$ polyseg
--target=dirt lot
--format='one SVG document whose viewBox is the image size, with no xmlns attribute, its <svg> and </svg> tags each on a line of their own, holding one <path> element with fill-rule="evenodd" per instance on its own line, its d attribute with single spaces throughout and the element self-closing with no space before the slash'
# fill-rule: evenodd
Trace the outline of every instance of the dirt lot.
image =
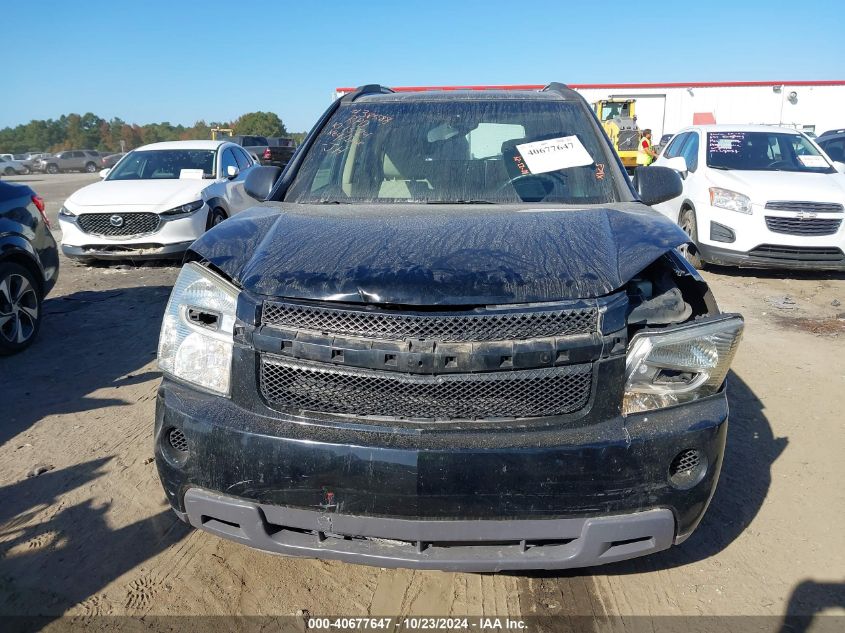
<svg viewBox="0 0 845 633">
<path fill-rule="evenodd" d="M 46 317 L 39 341 L 24 354 L 0 362 L 0 615 L 25 614 L 92 616 L 99 614 L 161 615 L 174 614 L 379 614 L 621 616 L 619 631 L 651 616 L 760 615 L 759 630 L 779 630 L 782 615 L 845 614 L 845 437 L 842 412 L 845 407 L 845 274 L 795 274 L 787 276 L 721 270 L 704 273 L 724 310 L 743 312 L 748 327 L 729 382 L 732 415 L 727 454 L 719 488 L 701 527 L 683 546 L 645 559 L 577 572 L 486 575 L 403 571 L 269 556 L 184 527 L 168 509 L 152 463 L 152 423 L 158 376 L 154 363 L 160 317 L 178 269 L 174 266 L 77 266 L 63 259 L 60 281 L 45 305 Z M 46 199 L 51 219 L 70 192 L 96 179 L 86 175 L 22 176 Z M 27 477 L 35 469 L 49 469 L 37 476 Z"/>
</svg>

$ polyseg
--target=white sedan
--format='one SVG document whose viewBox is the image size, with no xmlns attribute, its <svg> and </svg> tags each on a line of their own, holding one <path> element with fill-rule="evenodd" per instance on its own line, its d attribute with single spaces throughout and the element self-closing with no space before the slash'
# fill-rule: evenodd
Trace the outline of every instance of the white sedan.
<svg viewBox="0 0 845 633">
<path fill-rule="evenodd" d="M 181 257 L 193 241 L 213 226 L 256 203 L 244 193 L 244 179 L 257 163 L 238 145 L 223 141 L 178 141 L 146 145 L 127 154 L 113 168 L 100 171 L 103 180 L 78 190 L 67 199 L 59 213 L 59 223 L 62 230 L 62 251 L 68 257 L 83 261 L 95 259 L 160 259 Z"/>
<path fill-rule="evenodd" d="M 676 169 L 683 179 L 683 195 L 653 207 L 680 225 L 691 238 L 684 254 L 696 268 L 706 263 L 754 267 L 845 270 L 845 175 L 845 165 L 833 162 L 813 141 L 795 130 L 769 126 L 737 126 L 713 125 L 687 128 L 677 134 L 654 164 Z"/>
</svg>

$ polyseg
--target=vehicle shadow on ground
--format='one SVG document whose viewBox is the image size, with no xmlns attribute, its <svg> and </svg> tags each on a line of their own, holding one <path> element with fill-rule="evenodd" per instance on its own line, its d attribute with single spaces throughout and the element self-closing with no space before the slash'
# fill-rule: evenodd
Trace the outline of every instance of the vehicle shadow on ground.
<svg viewBox="0 0 845 633">
<path fill-rule="evenodd" d="M 590 570 L 536 572 L 528 575 L 539 578 L 548 578 L 583 575 L 598 572 L 609 575 L 641 574 L 685 565 L 706 559 L 719 553 L 742 534 L 760 510 L 767 496 L 772 481 L 771 468 L 788 444 L 787 437 L 776 438 L 764 411 L 763 403 L 740 377 L 731 371 L 728 378 L 728 397 L 730 409 L 727 444 L 718 487 L 701 524 L 684 544 L 645 557 L 606 565 Z"/>
<path fill-rule="evenodd" d="M 159 374 L 148 365 L 155 358 L 160 323 L 171 288 L 167 286 L 146 286 L 94 291 L 82 291 L 46 300 L 43 305 L 44 320 L 38 339 L 31 348 L 17 355 L 0 358 L 0 383 L 3 387 L 0 421 L 0 446 L 48 415 L 91 412 L 92 420 L 105 414 L 92 411 L 115 405 L 131 404 L 137 401 L 137 392 L 130 403 L 119 397 L 119 388 L 155 379 Z M 112 396 L 97 396 L 95 392 L 106 388 L 114 390 Z"/>
<path fill-rule="evenodd" d="M 819 615 L 827 609 L 845 609 L 845 582 L 818 582 L 811 580 L 805 580 L 795 586 L 791 594 L 779 633 L 803 633 L 811 630 L 820 633 L 845 630 L 845 616 L 840 615 L 830 616 Z"/>
<path fill-rule="evenodd" d="M 115 522 L 115 517 L 107 517 L 112 502 L 96 505 L 89 499 L 75 505 L 68 505 L 63 496 L 72 491 L 88 487 L 97 479 L 107 475 L 107 467 L 113 456 L 93 460 L 0 487 L 0 559 L 3 571 L 0 575 L 0 616 L 57 617 L 77 605 L 89 616 L 105 614 L 108 607 L 97 594 L 108 584 L 186 537 L 191 532 L 164 504 L 161 511 L 144 519 L 117 528 L 109 526 Z M 143 596 L 135 596 L 130 585 L 126 607 L 142 607 L 142 604 L 130 604 L 134 597 L 143 603 Z M 19 584 L 22 578 L 28 579 L 28 585 Z M 47 623 L 39 620 L 39 629 Z M 140 580 L 140 589 L 147 585 Z"/>
</svg>

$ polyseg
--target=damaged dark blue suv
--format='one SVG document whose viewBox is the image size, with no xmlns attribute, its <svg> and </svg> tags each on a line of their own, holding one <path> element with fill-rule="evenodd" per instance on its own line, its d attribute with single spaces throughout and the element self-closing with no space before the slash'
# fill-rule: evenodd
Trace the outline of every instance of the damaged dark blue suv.
<svg viewBox="0 0 845 633">
<path fill-rule="evenodd" d="M 192 245 L 164 315 L 159 351 L 163 379 L 157 399 L 154 454 L 169 503 L 184 521 L 225 538 L 281 554 L 327 558 L 384 566 L 483 571 L 591 566 L 659 551 L 686 539 L 701 520 L 717 483 L 727 432 L 725 379 L 742 331 L 742 317 L 721 313 L 705 283 L 675 250 L 688 236 L 647 206 L 680 195 L 679 176 L 667 168 L 641 168 L 633 186 L 586 101 L 560 83 L 539 91 L 394 91 L 368 85 L 332 103 L 283 172 L 269 166 L 254 171 L 245 188 L 262 203 L 211 230 Z"/>
</svg>

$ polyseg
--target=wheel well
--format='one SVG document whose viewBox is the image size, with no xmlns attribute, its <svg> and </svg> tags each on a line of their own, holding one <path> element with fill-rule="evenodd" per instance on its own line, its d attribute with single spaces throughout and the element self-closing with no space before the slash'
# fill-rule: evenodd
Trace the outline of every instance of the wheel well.
<svg viewBox="0 0 845 633">
<path fill-rule="evenodd" d="M 680 220 L 683 213 L 687 211 L 691 211 L 695 214 L 695 208 L 691 201 L 685 199 L 680 208 L 678 216 L 677 223 L 680 224 Z"/>
<path fill-rule="evenodd" d="M 38 285 L 39 294 L 43 297 L 44 283 L 43 273 L 33 259 L 28 255 L 19 251 L 14 251 L 0 256 L 0 264 L 9 263 L 15 263 L 27 269 L 32 275 Z"/>
</svg>

